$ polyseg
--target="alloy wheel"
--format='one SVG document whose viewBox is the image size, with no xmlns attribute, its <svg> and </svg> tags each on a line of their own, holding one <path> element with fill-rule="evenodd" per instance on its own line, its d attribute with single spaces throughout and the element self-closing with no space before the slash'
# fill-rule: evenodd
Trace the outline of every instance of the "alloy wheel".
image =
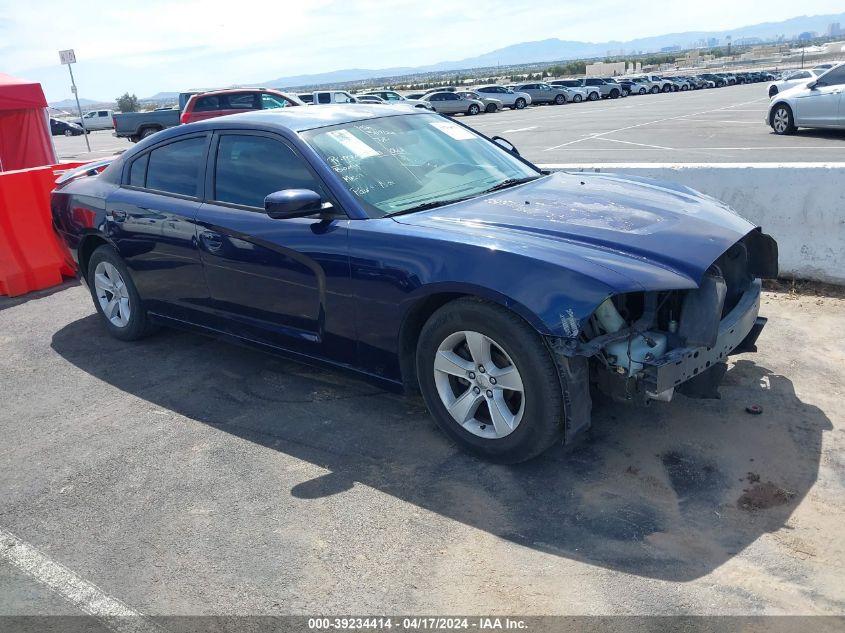
<svg viewBox="0 0 845 633">
<path fill-rule="evenodd" d="M 442 403 L 456 423 L 472 434 L 485 439 L 498 439 L 508 436 L 517 428 L 523 417 L 525 405 L 524 386 L 519 370 L 503 348 L 490 337 L 475 331 L 459 331 L 450 335 L 439 345 L 433 367 L 436 387 Z"/>
<path fill-rule="evenodd" d="M 777 133 L 782 134 L 789 128 L 789 115 L 785 108 L 781 107 L 776 110 L 773 116 L 773 127 Z"/>
<path fill-rule="evenodd" d="M 98 301 L 103 313 L 112 324 L 120 328 L 127 326 L 131 315 L 130 297 L 124 280 L 117 268 L 106 261 L 102 261 L 95 267 L 94 286 Z"/>
</svg>

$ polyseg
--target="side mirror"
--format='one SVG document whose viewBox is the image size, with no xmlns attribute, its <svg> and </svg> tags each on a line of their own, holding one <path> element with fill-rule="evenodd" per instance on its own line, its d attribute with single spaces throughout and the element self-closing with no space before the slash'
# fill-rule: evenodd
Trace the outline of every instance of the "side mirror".
<svg viewBox="0 0 845 633">
<path fill-rule="evenodd" d="M 319 194 L 312 190 L 304 189 L 287 189 L 274 192 L 265 197 L 264 205 L 267 215 L 274 219 L 285 219 L 310 216 L 323 210 L 322 200 Z"/>
<path fill-rule="evenodd" d="M 819 82 L 817 81 L 813 81 L 807 84 L 807 88 L 814 90 L 819 86 Z"/>
<path fill-rule="evenodd" d="M 518 156 L 521 154 L 519 152 L 514 145 L 507 140 L 502 137 L 498 136 L 493 136 L 492 139 L 495 143 L 499 145 L 508 151 Z"/>
</svg>

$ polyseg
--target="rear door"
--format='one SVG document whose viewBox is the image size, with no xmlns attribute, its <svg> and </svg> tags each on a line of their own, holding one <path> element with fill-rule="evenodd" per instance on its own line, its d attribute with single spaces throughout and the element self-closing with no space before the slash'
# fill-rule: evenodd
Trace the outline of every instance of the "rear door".
<svg viewBox="0 0 845 633">
<path fill-rule="evenodd" d="M 248 131 L 227 131 L 214 134 L 206 177 L 206 200 L 198 214 L 198 241 L 211 298 L 211 306 L 226 332 L 235 327 L 239 336 L 314 356 L 330 358 L 338 362 L 351 362 L 354 348 L 353 324 L 342 305 L 351 298 L 335 289 L 348 283 L 347 216 L 335 205 L 336 213 L 320 217 L 273 219 L 264 211 L 264 199 L 268 194 L 285 189 L 310 189 L 319 192 L 325 201 L 334 202 L 327 190 L 298 151 L 282 137 L 273 134 Z M 332 317 L 342 320 L 340 324 L 331 328 L 326 325 Z"/>
<path fill-rule="evenodd" d="M 196 218 L 203 192 L 203 175 L 210 134 L 202 133 L 177 137 L 159 144 L 133 158 L 124 169 L 120 188 L 110 195 L 106 203 L 106 231 L 127 263 L 140 294 L 153 312 L 196 322 L 195 313 L 202 311 L 207 303 L 208 294 L 196 241 Z"/>
</svg>

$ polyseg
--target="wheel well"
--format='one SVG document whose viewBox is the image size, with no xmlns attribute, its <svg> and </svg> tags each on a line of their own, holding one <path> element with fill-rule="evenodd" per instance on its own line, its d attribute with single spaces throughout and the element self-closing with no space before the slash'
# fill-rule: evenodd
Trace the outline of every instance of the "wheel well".
<svg viewBox="0 0 845 633">
<path fill-rule="evenodd" d="M 91 256 L 97 248 L 108 243 L 104 238 L 98 235 L 89 235 L 84 238 L 78 249 L 78 257 L 80 273 L 87 281 L 88 265 Z"/>
<path fill-rule="evenodd" d="M 438 293 L 426 297 L 418 301 L 407 313 L 400 328 L 398 349 L 399 355 L 400 370 L 404 386 L 406 392 L 418 392 L 418 386 L 416 374 L 416 354 L 417 342 L 423 326 L 432 314 L 444 305 L 451 301 L 469 295 L 457 293 Z"/>
</svg>

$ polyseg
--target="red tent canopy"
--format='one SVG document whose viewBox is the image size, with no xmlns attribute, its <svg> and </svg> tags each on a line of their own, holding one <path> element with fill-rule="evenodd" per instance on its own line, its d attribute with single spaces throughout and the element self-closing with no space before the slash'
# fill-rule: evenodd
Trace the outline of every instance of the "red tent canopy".
<svg viewBox="0 0 845 633">
<path fill-rule="evenodd" d="M 0 171 L 7 171 L 32 167 L 55 164 L 57 160 L 50 135 L 49 118 L 46 112 L 47 103 L 40 84 L 18 79 L 4 74 L 0 74 Z"/>
</svg>

